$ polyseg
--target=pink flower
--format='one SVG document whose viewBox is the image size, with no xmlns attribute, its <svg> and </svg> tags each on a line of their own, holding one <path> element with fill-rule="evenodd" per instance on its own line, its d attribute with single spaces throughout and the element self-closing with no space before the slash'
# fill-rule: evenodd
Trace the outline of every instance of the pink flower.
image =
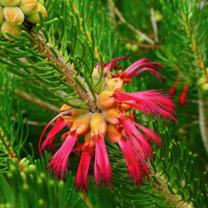
<svg viewBox="0 0 208 208">
<path fill-rule="evenodd" d="M 42 150 L 43 151 L 46 149 L 54 149 L 53 142 L 54 144 L 55 135 L 60 131 L 66 127 L 68 126 L 69 127 L 68 123 L 62 118 L 59 118 L 70 113 L 69 111 L 64 111 L 66 112 L 63 112 L 54 117 L 45 127 L 41 134 L 40 139 L 38 143 L 38 147 L 40 155 L 42 154 Z M 45 140 L 42 145 L 42 142 L 44 135 L 49 127 L 54 121 L 56 121 L 55 125 L 53 127 L 49 132 Z M 55 120 L 60 119 L 57 121 Z"/>
<path fill-rule="evenodd" d="M 41 147 L 41 151 L 46 150 L 44 149 L 54 150 L 54 145 L 55 135 L 67 126 L 67 122 L 64 119 L 60 118 L 60 120 L 59 118 L 49 132 Z"/>
<path fill-rule="evenodd" d="M 141 59 L 135 62 L 126 69 L 120 76 L 120 78 L 126 80 L 126 82 L 130 81 L 131 79 L 132 78 L 146 71 L 151 73 L 159 79 L 161 79 L 161 77 L 160 75 L 155 69 L 162 67 L 159 63 L 155 62 L 149 62 L 148 59 Z"/>
<path fill-rule="evenodd" d="M 118 141 L 119 146 L 124 156 L 128 169 L 129 174 L 132 179 L 136 184 L 140 184 L 142 180 L 142 175 L 141 168 L 132 148 L 130 141 L 124 138 L 120 138 Z"/>
<path fill-rule="evenodd" d="M 103 182 L 107 184 L 110 184 L 111 182 L 111 174 L 112 176 L 111 170 L 110 163 L 109 161 L 107 152 L 104 140 L 104 138 L 102 137 L 98 138 L 94 138 L 98 140 L 96 145 L 95 148 L 95 155 L 94 172 L 94 176 L 96 184 L 101 184 L 99 183 Z"/>
<path fill-rule="evenodd" d="M 68 171 L 68 158 L 72 151 L 74 146 L 77 139 L 77 134 L 74 132 L 68 136 L 62 145 L 54 155 L 51 159 L 49 165 L 50 168 L 55 174 L 58 178 L 64 179 L 67 171 Z"/>
<path fill-rule="evenodd" d="M 128 59 L 128 56 L 123 56 L 121 57 L 113 58 L 111 61 L 103 64 L 99 63 L 98 62 L 97 67 L 102 68 L 100 67 L 104 67 L 106 70 L 106 72 L 110 70 L 120 68 L 117 62 L 118 62 L 122 60 Z"/>
<path fill-rule="evenodd" d="M 82 153 L 80 161 L 76 175 L 75 183 L 77 188 L 80 188 L 85 191 L 87 190 L 88 175 L 90 164 L 91 159 L 91 155 L 89 151 L 85 150 Z"/>
<path fill-rule="evenodd" d="M 114 92 L 114 96 L 118 102 L 125 103 L 132 107 L 141 111 L 145 113 L 150 114 L 157 116 L 161 116 L 165 118 L 169 118 L 173 120 L 175 120 L 174 115 L 173 117 L 174 109 L 174 105 L 170 98 L 167 96 L 155 90 L 147 90 L 149 91 L 144 91 L 132 93 L 118 92 Z"/>
<path fill-rule="evenodd" d="M 136 92 L 123 92 L 123 84 L 130 81 L 134 77 L 146 71 L 151 73 L 161 80 L 160 74 L 155 70 L 162 66 L 154 62 L 150 62 L 146 59 L 141 59 L 130 65 L 125 71 L 119 70 L 117 74 L 110 70 L 120 68 L 117 62 L 128 57 L 120 57 L 111 60 L 110 62 L 102 65 L 98 63 L 95 73 L 99 72 L 99 68 L 104 67 L 103 80 L 102 90 L 98 91 L 96 105 L 98 110 L 94 111 L 83 109 L 76 109 L 65 104 L 61 108 L 62 113 L 59 114 L 46 125 L 41 135 L 39 143 L 39 149 L 40 153 L 47 149 L 55 149 L 54 143 L 55 137 L 60 131 L 68 128 L 67 132 L 63 132 L 61 146 L 52 157 L 49 163 L 50 169 L 54 172 L 57 177 L 64 179 L 68 170 L 69 156 L 74 152 L 81 154 L 80 160 L 76 174 L 75 182 L 76 186 L 86 192 L 88 181 L 88 176 L 91 162 L 94 157 L 94 180 L 97 185 L 104 183 L 110 186 L 112 179 L 112 175 L 110 163 L 105 143 L 105 139 L 109 139 L 120 147 L 122 153 L 126 163 L 130 177 L 136 185 L 141 183 L 143 179 L 149 175 L 148 161 L 153 158 L 153 152 L 151 146 L 152 142 L 158 145 L 162 143 L 160 137 L 153 131 L 135 121 L 134 114 L 132 108 L 139 110 L 144 113 L 155 116 L 161 116 L 165 119 L 167 118 L 175 120 L 174 113 L 175 108 L 173 103 L 169 97 L 156 90 L 151 90 Z M 55 123 L 48 133 L 48 134 L 43 142 L 43 136 L 54 121 Z M 181 96 L 181 102 L 185 100 L 186 87 Z M 94 76 L 95 81 L 98 76 Z"/>
</svg>

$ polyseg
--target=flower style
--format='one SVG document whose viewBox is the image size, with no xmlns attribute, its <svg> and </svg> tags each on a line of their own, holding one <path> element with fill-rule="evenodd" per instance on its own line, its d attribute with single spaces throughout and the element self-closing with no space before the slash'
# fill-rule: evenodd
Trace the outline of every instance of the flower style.
<svg viewBox="0 0 208 208">
<path fill-rule="evenodd" d="M 88 178 L 91 163 L 94 158 L 94 178 L 97 185 L 103 183 L 111 185 L 112 173 L 105 142 L 108 140 L 114 143 L 118 144 L 125 159 L 130 177 L 135 184 L 140 184 L 145 176 L 148 176 L 149 172 L 147 161 L 153 157 L 153 153 L 151 147 L 151 142 L 160 145 L 161 141 L 160 137 L 154 132 L 146 127 L 136 122 L 133 113 L 135 109 L 152 116 L 161 116 L 165 119 L 175 120 L 174 113 L 174 105 L 170 98 L 157 90 L 151 90 L 136 92 L 123 92 L 123 84 L 130 82 L 132 78 L 146 71 L 161 79 L 160 75 L 157 70 L 161 65 L 155 62 L 150 62 L 146 59 L 139 60 L 129 66 L 126 70 L 122 71 L 117 62 L 127 58 L 128 57 L 120 57 L 111 60 L 111 62 L 103 64 L 97 64 L 93 73 L 93 79 L 101 79 L 98 77 L 103 76 L 101 80 L 102 86 L 97 95 L 97 112 L 92 112 L 88 110 L 77 109 L 65 104 L 61 107 L 59 114 L 47 124 L 42 133 L 39 143 L 39 150 L 41 154 L 45 150 L 55 150 L 54 144 L 56 135 L 65 128 L 67 132 L 62 135 L 62 145 L 52 157 L 49 163 L 50 169 L 54 172 L 57 177 L 64 179 L 68 168 L 68 161 L 70 154 L 76 151 L 81 153 L 81 156 L 76 175 L 75 183 L 77 188 L 81 188 L 84 192 L 87 188 Z M 55 123 L 48 133 L 44 141 L 43 140 L 45 133 L 49 127 L 55 120 Z M 102 72 L 101 68 L 105 69 Z M 117 73 L 114 72 L 117 68 Z"/>
</svg>

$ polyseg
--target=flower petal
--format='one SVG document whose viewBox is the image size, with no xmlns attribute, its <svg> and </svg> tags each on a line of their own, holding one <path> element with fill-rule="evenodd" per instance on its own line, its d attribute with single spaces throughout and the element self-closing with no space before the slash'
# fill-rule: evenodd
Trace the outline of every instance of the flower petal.
<svg viewBox="0 0 208 208">
<path fill-rule="evenodd" d="M 66 112 L 62 112 L 60 113 L 51 120 L 44 128 L 41 134 L 38 144 L 38 148 L 40 155 L 42 154 L 41 147 L 42 141 L 45 133 L 51 124 L 56 120 L 62 116 L 71 113 L 68 111 L 64 111 Z"/>
<path fill-rule="evenodd" d="M 60 178 L 64 179 L 67 171 L 68 169 L 68 158 L 73 149 L 74 146 L 77 139 L 77 134 L 74 132 L 68 136 L 62 145 L 59 149 L 51 159 L 49 165 L 50 169 L 54 172 L 57 177 Z"/>
<path fill-rule="evenodd" d="M 150 129 L 143 126 L 137 123 L 136 122 L 136 126 L 144 132 L 148 139 L 149 138 L 150 139 L 155 143 L 159 145 L 161 145 L 161 140 L 159 136 L 154 132 L 150 130 Z"/>
<path fill-rule="evenodd" d="M 137 160 L 136 159 L 133 151 L 131 147 L 131 143 L 127 140 L 123 138 L 122 138 L 118 140 L 118 142 L 119 146 L 124 156 L 128 169 L 129 174 L 132 179 L 135 183 L 136 184 L 140 184 L 142 180 L 142 173 L 139 165 Z"/>
<path fill-rule="evenodd" d="M 155 62 L 149 62 L 148 59 L 144 58 L 145 59 L 141 59 L 135 62 L 131 65 L 122 73 L 120 78 L 124 78 L 129 79 L 133 78 L 133 77 L 138 75 L 145 71 L 147 71 L 151 73 L 157 77 L 157 78 L 161 79 L 161 78 L 160 74 L 154 69 L 160 68 L 162 66 L 159 63 Z"/>
<path fill-rule="evenodd" d="M 98 136 L 100 137 L 98 142 L 95 147 L 95 155 L 94 172 L 94 176 L 96 184 L 101 184 L 99 183 L 103 182 L 107 184 L 110 184 L 111 182 L 111 178 L 112 176 L 110 164 L 106 148 L 105 144 L 104 139 L 102 136 Z M 96 140 L 99 138 L 95 138 Z"/>
<path fill-rule="evenodd" d="M 175 121 L 174 115 L 173 117 L 175 107 L 171 99 L 167 96 L 155 90 L 147 90 L 149 91 L 144 91 L 132 93 L 116 92 L 114 93 L 114 97 L 115 97 L 117 101 L 125 103 L 145 113 L 150 114 L 157 116 L 161 116 L 165 118 L 169 118 Z"/>
<path fill-rule="evenodd" d="M 67 126 L 67 122 L 65 122 L 65 120 L 61 118 L 54 124 L 54 125 L 49 132 L 46 138 L 41 146 L 41 152 L 45 150 L 46 149 L 53 149 L 53 145 L 55 137 L 56 134 Z"/>
<path fill-rule="evenodd" d="M 77 188 L 81 188 L 81 189 L 86 191 L 87 187 L 88 178 L 88 174 L 89 170 L 91 157 L 90 153 L 89 153 L 85 151 L 83 152 L 82 153 L 78 169 L 76 174 L 76 178 L 75 183 Z"/>
</svg>

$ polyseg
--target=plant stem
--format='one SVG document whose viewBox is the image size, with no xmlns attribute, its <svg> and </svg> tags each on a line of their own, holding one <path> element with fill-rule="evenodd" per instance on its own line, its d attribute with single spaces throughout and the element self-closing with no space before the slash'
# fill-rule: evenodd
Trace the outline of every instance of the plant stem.
<svg viewBox="0 0 208 208">
<path fill-rule="evenodd" d="M 57 113 L 59 108 L 58 107 L 53 105 L 41 100 L 41 99 L 38 98 L 30 95 L 27 93 L 18 89 L 15 89 L 15 95 L 20 97 L 25 100 L 42 108 L 48 111 L 55 112 Z"/>
<path fill-rule="evenodd" d="M 200 92 L 198 93 L 199 95 L 198 105 L 199 117 L 199 124 L 202 140 L 203 143 L 207 153 L 208 153 L 208 121 L 207 116 L 208 116 L 205 110 L 204 106 L 205 106 Z"/>
<path fill-rule="evenodd" d="M 111 16 L 113 11 L 114 13 L 124 25 L 125 25 L 134 33 L 140 37 L 147 42 L 153 45 L 154 45 L 154 41 L 150 38 L 144 33 L 140 31 L 140 30 L 136 28 L 126 20 L 122 14 L 118 9 L 115 4 L 113 0 L 108 0 L 109 4 L 111 8 Z"/>
<path fill-rule="evenodd" d="M 66 62 L 64 58 L 60 53 L 59 51 L 54 48 L 52 49 L 56 51 L 57 57 L 54 54 L 51 49 L 52 46 L 48 43 L 45 42 L 45 38 L 43 34 L 40 32 L 37 33 L 32 33 L 32 34 L 36 39 L 36 43 L 38 46 L 38 50 L 46 56 L 46 58 L 59 68 L 64 70 L 63 76 L 67 78 L 66 79 L 69 85 L 73 87 L 76 91 L 77 93 L 84 102 L 87 102 L 87 104 L 90 108 L 93 112 L 94 111 L 97 109 L 96 104 L 89 89 L 86 86 L 86 89 L 84 91 L 77 82 L 73 79 L 75 72 L 71 66 Z M 79 79 L 83 84 L 84 82 L 83 80 L 80 76 Z"/>
<path fill-rule="evenodd" d="M 154 177 L 157 179 L 157 183 L 155 180 L 153 183 L 153 188 L 155 188 L 164 198 L 166 202 L 176 208 L 193 208 L 193 205 L 190 203 L 183 201 L 182 197 L 181 196 L 177 194 L 173 194 L 169 189 L 167 183 L 167 182 L 164 177 L 163 177 L 157 173 L 154 173 Z M 159 185 L 158 183 L 159 181 Z"/>
</svg>

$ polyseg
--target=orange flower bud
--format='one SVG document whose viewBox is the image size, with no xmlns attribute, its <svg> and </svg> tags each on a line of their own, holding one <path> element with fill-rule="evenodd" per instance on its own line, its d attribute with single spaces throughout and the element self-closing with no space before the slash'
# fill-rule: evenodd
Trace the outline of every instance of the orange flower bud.
<svg viewBox="0 0 208 208">
<path fill-rule="evenodd" d="M 43 5 L 44 5 L 44 0 L 38 0 L 39 3 Z"/>
<path fill-rule="evenodd" d="M 62 112 L 67 111 L 72 109 L 72 107 L 66 104 L 63 104 L 59 110 L 59 112 Z"/>
<path fill-rule="evenodd" d="M 14 39 L 5 33 L 11 34 L 11 35 L 19 37 L 21 35 L 21 31 L 20 27 L 16 26 L 13 25 L 5 21 L 2 25 L 1 27 L 1 31 L 4 37 L 9 40 L 12 41 L 14 41 Z"/>
<path fill-rule="evenodd" d="M 120 108 L 122 111 L 126 111 L 130 109 L 132 107 L 128 105 L 129 104 L 121 103 Z"/>
<path fill-rule="evenodd" d="M 40 13 L 44 19 L 47 18 L 48 15 L 46 9 L 42 4 L 38 3 L 38 6 L 37 11 L 33 12 L 30 16 L 28 16 L 27 20 L 32 23 L 34 23 L 34 24 L 39 22 L 40 20 Z"/>
<path fill-rule="evenodd" d="M 118 124 L 118 120 L 120 117 L 122 113 L 118 110 L 120 109 L 115 108 L 111 108 L 111 109 L 106 110 L 103 112 L 106 119 L 110 124 Z"/>
<path fill-rule="evenodd" d="M 85 136 L 85 144 L 88 145 L 90 145 L 88 146 L 93 148 L 95 146 L 95 142 L 93 140 L 91 136 L 91 132 L 89 130 Z"/>
<path fill-rule="evenodd" d="M 119 78 L 115 78 L 108 80 L 106 84 L 106 89 L 109 90 L 114 90 L 112 91 L 118 90 L 122 90 L 123 84 L 123 80 Z"/>
<path fill-rule="evenodd" d="M 31 15 L 32 13 L 33 11 L 34 13 L 36 9 L 37 11 L 38 5 L 38 1 L 36 0 L 21 0 L 21 2 L 20 7 L 22 11 L 23 11 L 25 15 Z"/>
<path fill-rule="evenodd" d="M 4 20 L 3 12 L 3 8 L 4 7 L 0 6 L 0 24 L 1 26 Z"/>
<path fill-rule="evenodd" d="M 95 67 L 92 74 L 93 80 L 97 80 L 96 81 L 100 79 L 101 73 L 101 68 L 97 67 Z"/>
<path fill-rule="evenodd" d="M 7 22 L 12 24 L 19 25 L 23 23 L 24 19 L 24 14 L 20 8 L 16 7 L 5 7 L 3 10 L 4 17 Z"/>
<path fill-rule="evenodd" d="M 11 7 L 13 7 L 19 5 L 20 1 L 21 0 L 0 0 L 0 4 L 4 6 Z"/>
<path fill-rule="evenodd" d="M 116 101 L 114 97 L 112 97 L 113 95 L 113 91 L 107 91 L 107 90 L 102 92 L 98 95 L 97 102 L 97 106 L 101 109 L 106 109 L 114 107 L 116 103 Z"/>
<path fill-rule="evenodd" d="M 63 119 L 67 122 L 69 122 L 67 123 L 71 126 L 76 118 L 77 117 L 67 116 L 63 116 Z"/>
<path fill-rule="evenodd" d="M 85 109 L 79 109 L 73 108 L 69 105 L 65 104 L 63 104 L 60 109 L 59 111 L 62 112 L 66 111 L 70 111 L 70 116 L 74 117 L 79 116 L 87 112 L 89 112 Z"/>
<path fill-rule="evenodd" d="M 115 142 L 119 141 L 117 140 L 121 138 L 121 134 L 118 129 L 117 129 L 115 125 L 108 125 L 107 129 L 107 133 L 109 138 L 110 139 L 114 142 Z"/>
<path fill-rule="evenodd" d="M 92 114 L 90 121 L 91 135 L 92 136 L 100 134 L 104 135 L 106 133 L 107 125 L 105 119 L 105 117 L 100 113 L 96 113 Z"/>
<path fill-rule="evenodd" d="M 90 121 L 91 113 L 86 113 L 88 114 L 85 114 L 76 118 L 73 123 L 70 131 L 76 131 L 77 136 L 78 135 L 82 135 L 85 134 L 88 130 L 89 129 L 89 125 Z"/>
</svg>

